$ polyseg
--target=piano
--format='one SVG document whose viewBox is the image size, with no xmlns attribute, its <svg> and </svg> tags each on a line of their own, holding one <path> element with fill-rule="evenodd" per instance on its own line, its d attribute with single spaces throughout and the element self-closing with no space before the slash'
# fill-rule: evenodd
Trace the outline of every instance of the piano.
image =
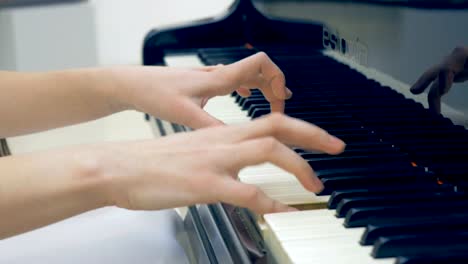
<svg viewBox="0 0 468 264">
<path fill-rule="evenodd" d="M 266 1 L 256 4 L 250 0 L 236 0 L 224 15 L 180 26 L 150 31 L 144 40 L 143 61 L 145 65 L 195 66 L 229 64 L 260 51 L 265 51 L 285 73 L 288 87 L 295 95 L 286 103 L 285 114 L 316 124 L 347 142 L 346 152 L 335 157 L 300 149 L 295 149 L 314 169 L 326 188 L 317 195 L 306 191 L 293 176 L 270 164 L 249 167 L 239 172 L 239 180 L 256 185 L 272 197 L 295 207 L 301 211 L 258 216 L 246 209 L 224 204 L 195 205 L 180 211 L 185 224 L 180 239 L 192 263 L 387 263 L 408 264 L 431 263 L 468 263 L 468 134 L 464 113 L 452 107 L 458 103 L 443 106 L 443 116 L 428 111 L 424 96 L 414 96 L 408 92 L 408 70 L 414 79 L 437 58 L 429 62 L 419 56 L 421 49 L 439 49 L 443 38 L 432 34 L 435 43 L 419 42 L 409 48 L 407 42 L 418 38 L 414 33 L 424 30 L 413 25 L 426 20 L 443 21 L 439 16 L 449 16 L 440 27 L 468 25 L 468 1 L 371 1 Z M 211 99 L 205 107 L 206 111 L 228 124 L 244 123 L 269 113 L 269 105 L 259 91 L 253 91 L 251 97 L 243 98 L 235 94 Z M 190 132 L 190 128 L 146 116 L 157 135 Z M 287 9 L 297 17 L 287 18 L 270 15 Z M 421 59 L 426 65 L 414 66 Z M 402 20 L 411 24 L 401 28 Z M 447 43 L 451 47 L 464 43 Z M 424 24 L 425 29 L 433 24 Z M 443 49 L 442 54 L 451 50 Z"/>
</svg>

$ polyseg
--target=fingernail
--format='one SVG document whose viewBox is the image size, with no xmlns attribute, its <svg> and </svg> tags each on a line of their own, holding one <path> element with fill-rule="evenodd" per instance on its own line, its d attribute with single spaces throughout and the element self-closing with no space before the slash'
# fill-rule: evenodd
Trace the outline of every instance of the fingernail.
<svg viewBox="0 0 468 264">
<path fill-rule="evenodd" d="M 340 139 L 334 136 L 330 135 L 329 134 L 328 143 L 329 144 L 327 153 L 332 154 L 337 154 L 342 153 L 345 149 L 347 144 Z"/>
<path fill-rule="evenodd" d="M 331 136 L 330 134 L 328 139 L 330 144 L 337 145 L 342 145 L 345 143 L 342 140 L 332 135 Z"/>
<path fill-rule="evenodd" d="M 320 179 L 314 174 L 312 177 L 313 182 L 315 189 L 314 187 L 315 191 L 313 192 L 317 193 L 320 193 L 324 188 L 324 186 Z"/>
<path fill-rule="evenodd" d="M 316 184 L 316 189 L 315 193 L 317 193 L 317 194 L 323 191 L 324 190 L 324 186 L 322 182 L 318 179 L 314 181 L 316 182 L 315 186 Z"/>
<path fill-rule="evenodd" d="M 293 94 L 292 91 L 288 88 L 286 88 L 286 99 L 290 99 L 291 98 Z"/>
</svg>

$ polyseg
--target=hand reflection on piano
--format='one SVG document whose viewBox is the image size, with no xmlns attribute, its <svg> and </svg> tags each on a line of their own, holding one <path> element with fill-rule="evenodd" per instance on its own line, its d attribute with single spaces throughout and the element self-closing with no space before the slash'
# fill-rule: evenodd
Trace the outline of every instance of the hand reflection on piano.
<svg viewBox="0 0 468 264">
<path fill-rule="evenodd" d="M 428 95 L 428 101 L 430 109 L 431 110 L 437 113 L 441 113 L 441 97 L 449 92 L 451 87 L 454 82 L 462 82 L 468 80 L 468 47 L 456 47 L 451 54 L 440 63 L 435 65 L 426 71 L 411 88 L 411 92 L 415 94 L 419 94 L 425 91 L 432 82 Z"/>
</svg>

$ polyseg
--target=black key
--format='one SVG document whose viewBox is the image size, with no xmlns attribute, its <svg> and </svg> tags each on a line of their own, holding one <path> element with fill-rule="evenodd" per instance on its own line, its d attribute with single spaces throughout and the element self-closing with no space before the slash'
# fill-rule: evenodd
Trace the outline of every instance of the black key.
<svg viewBox="0 0 468 264">
<path fill-rule="evenodd" d="M 367 226 L 360 242 L 361 245 L 373 245 L 379 237 L 397 235 L 409 235 L 428 234 L 434 232 L 457 231 L 468 231 L 468 222 L 466 218 L 458 216 L 456 217 L 450 217 L 441 216 L 421 221 L 421 218 L 417 221 L 407 221 L 388 223 L 375 225 L 373 224 Z"/>
<path fill-rule="evenodd" d="M 403 185 L 409 185 L 428 184 L 433 183 L 433 180 L 429 178 L 419 177 L 414 176 L 408 173 L 399 173 L 401 174 L 389 175 L 378 175 L 374 174 L 373 176 L 367 175 L 357 175 L 334 177 L 319 177 L 322 181 L 324 188 L 318 195 L 328 195 L 335 191 L 365 188 L 372 190 L 375 189 L 379 189 L 383 187 L 387 187 L 394 188 Z"/>
<path fill-rule="evenodd" d="M 466 215 L 468 212 L 468 201 L 456 201 L 448 203 L 446 201 L 442 202 L 424 203 L 412 204 L 408 204 L 393 206 L 382 206 L 359 208 L 353 208 L 347 213 L 344 224 L 347 227 L 363 227 L 369 224 L 375 224 L 392 222 L 397 221 L 403 221 L 400 219 L 404 219 L 418 217 L 432 217 L 436 215 L 444 214 L 453 216 L 458 215 Z"/>
<path fill-rule="evenodd" d="M 360 189 L 342 190 L 333 192 L 328 202 L 328 209 L 336 209 L 336 207 L 341 200 L 347 198 L 361 197 L 364 195 L 387 194 L 393 194 L 416 193 L 424 193 L 442 191 L 449 191 L 453 189 L 453 186 L 441 186 L 434 183 L 426 184 L 421 183 L 416 185 L 402 185 L 394 187 L 388 187 L 384 186 L 380 188 L 368 189 L 358 188 Z"/>
<path fill-rule="evenodd" d="M 428 256 L 419 256 L 407 257 L 409 256 L 402 257 L 398 257 L 397 262 L 396 260 L 395 264 L 464 264 L 468 263 L 468 253 L 456 254 L 444 253 L 440 255 L 436 255 L 432 254 Z"/>
<path fill-rule="evenodd" d="M 355 156 L 349 157 L 331 156 L 324 158 L 315 158 L 307 159 L 308 163 L 317 171 L 324 169 L 336 168 L 356 168 L 372 166 L 376 164 L 382 164 L 387 163 L 390 165 L 394 164 L 403 165 L 410 165 L 407 154 L 401 153 L 389 153 L 384 155 L 366 156 Z"/>
<path fill-rule="evenodd" d="M 391 236 L 381 237 L 376 241 L 372 252 L 372 256 L 379 258 L 394 257 L 402 255 L 409 256 L 419 256 L 439 254 L 449 253 L 454 254 L 460 253 L 461 254 L 465 253 L 468 247 L 468 231 L 446 231 L 444 232 L 419 235 L 413 235 Z"/>
<path fill-rule="evenodd" d="M 339 217 L 345 217 L 349 210 L 353 208 L 361 208 L 370 207 L 387 206 L 405 204 L 417 204 L 423 202 L 431 203 L 436 202 L 444 202 L 461 201 L 465 200 L 468 201 L 468 197 L 466 194 L 462 194 L 450 192 L 439 192 L 435 193 L 397 194 L 390 194 L 370 195 L 359 197 L 348 198 L 341 200 L 336 209 L 336 215 Z"/>
<path fill-rule="evenodd" d="M 369 166 L 353 168 L 333 169 L 326 169 L 315 172 L 319 177 L 328 178 L 353 175 L 369 175 L 371 176 L 377 173 L 389 174 L 412 173 L 415 175 L 425 175 L 426 173 L 425 171 L 419 168 L 412 167 L 410 164 L 403 166 L 394 166 L 394 163 L 388 163 L 380 163 Z"/>
<path fill-rule="evenodd" d="M 344 149 L 346 150 L 335 157 L 345 157 L 362 156 L 366 156 L 385 155 L 391 153 L 398 153 L 396 149 Z M 303 153 L 299 153 L 304 159 L 323 158 L 330 157 L 334 157 L 329 154 L 321 153 L 301 152 Z M 338 137 L 342 139 L 346 137 L 339 136 Z"/>
</svg>

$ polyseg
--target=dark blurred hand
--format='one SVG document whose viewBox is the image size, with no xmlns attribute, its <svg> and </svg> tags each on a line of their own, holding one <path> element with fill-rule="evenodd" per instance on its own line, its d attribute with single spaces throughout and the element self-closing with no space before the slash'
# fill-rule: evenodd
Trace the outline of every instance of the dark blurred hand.
<svg viewBox="0 0 468 264">
<path fill-rule="evenodd" d="M 419 94 L 425 91 L 430 84 L 430 89 L 428 95 L 429 109 L 439 114 L 441 111 L 441 97 L 447 93 L 448 93 L 451 87 L 454 82 L 462 82 L 468 80 L 468 47 L 458 47 L 453 50 L 451 54 L 440 63 L 433 66 L 425 72 L 411 88 L 411 92 L 414 94 Z"/>
</svg>

